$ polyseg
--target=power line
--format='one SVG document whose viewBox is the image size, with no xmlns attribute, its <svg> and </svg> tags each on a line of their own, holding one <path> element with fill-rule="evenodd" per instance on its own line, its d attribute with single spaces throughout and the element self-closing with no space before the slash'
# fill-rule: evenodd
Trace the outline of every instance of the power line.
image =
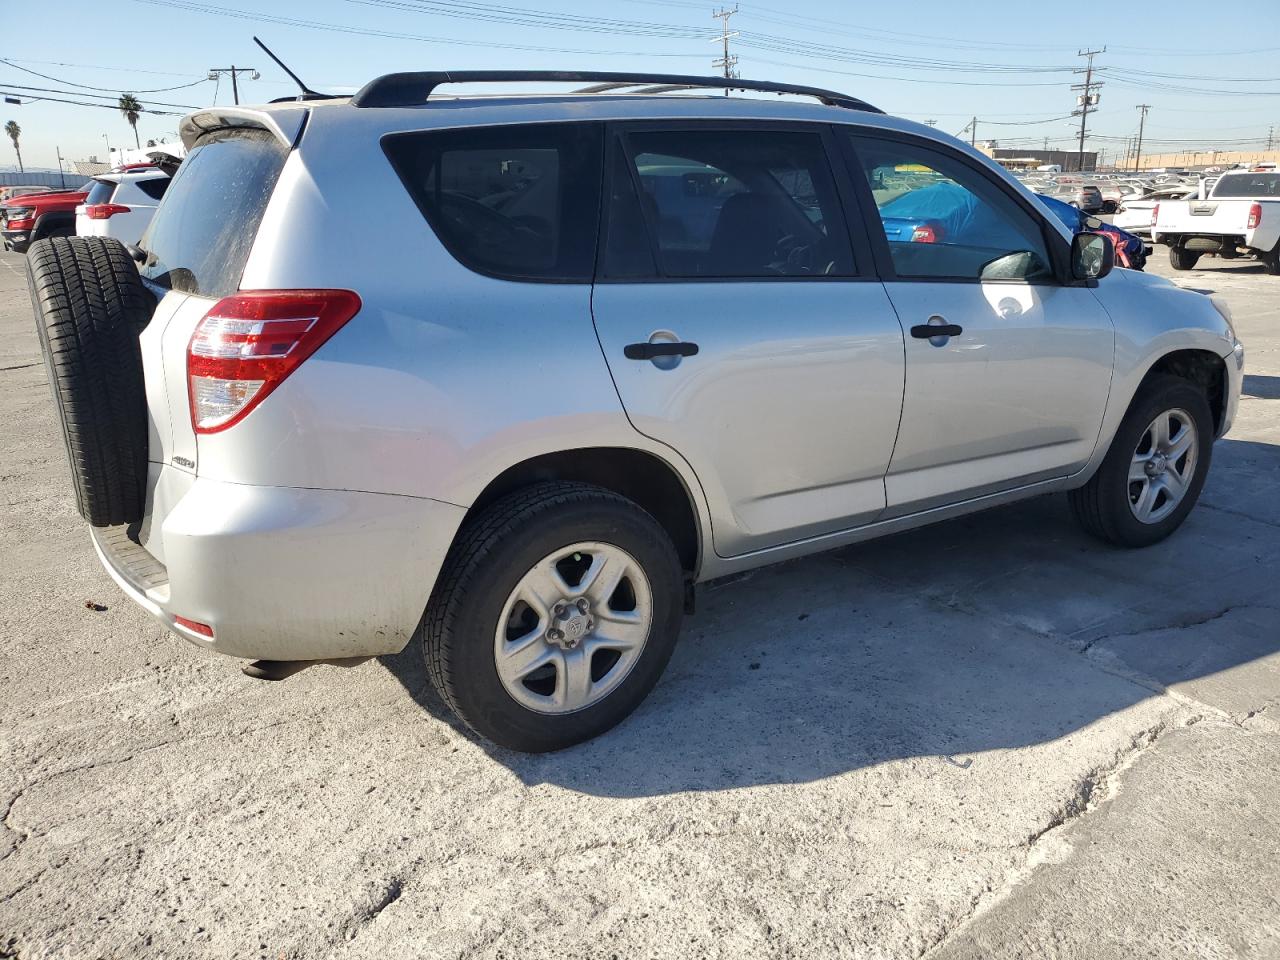
<svg viewBox="0 0 1280 960">
<path fill-rule="evenodd" d="M 899 82 L 932 84 L 936 86 L 939 82 L 936 78 L 924 77 L 894 76 L 877 73 L 870 73 L 844 70 L 823 66 L 821 71 L 826 74 Z M 1061 81 L 1030 82 L 971 81 L 948 79 L 947 86 L 1005 87 L 1010 88 L 1035 87 L 1039 86 L 1060 88 Z M 807 65 L 755 56 L 750 59 L 755 63 L 798 69 L 813 69 L 812 64 Z M 138 0 L 138 2 L 148 2 L 148 0 Z"/>
<path fill-rule="evenodd" d="M 80 88 L 85 90 L 106 91 L 117 93 L 128 92 L 138 94 L 144 94 L 158 92 L 166 92 L 179 89 L 185 89 L 207 81 L 199 80 L 185 84 L 170 87 L 147 90 L 129 89 L 121 89 L 80 84 L 55 77 L 21 66 L 11 60 L 0 58 L 0 62 L 13 68 L 32 75 L 68 86 Z"/>
<path fill-rule="evenodd" d="M 136 73 L 161 76 L 182 77 L 188 77 L 192 74 L 152 70 L 132 67 L 122 67 L 93 64 L 84 64 L 60 61 L 52 61 L 21 58 L 8 58 L 12 63 L 35 63 L 43 65 L 50 65 L 84 69 Z"/>
<path fill-rule="evenodd" d="M 185 0 L 132 0 L 147 5 L 242 20 L 313 29 L 342 34 L 455 46 L 551 53 L 564 53 L 588 56 L 632 56 L 635 51 L 573 48 L 513 43 L 496 43 L 489 40 L 469 40 L 437 36 L 428 36 L 314 21 L 217 6 Z M 700 54 L 648 52 L 644 56 L 671 58 L 698 59 Z"/>
<path fill-rule="evenodd" d="M 115 110 L 119 110 L 115 104 L 104 104 L 55 98 L 47 96 L 33 97 L 22 93 L 0 89 L 0 94 L 23 98 L 29 101 L 53 102 Z M 141 113 L 156 115 L 175 116 L 180 117 L 186 115 L 180 112 L 157 110 L 144 108 Z"/>
<path fill-rule="evenodd" d="M 30 86 L 7 83 L 2 85 L 18 90 L 62 94 L 69 96 L 116 100 L 120 94 L 101 94 Z M 190 110 L 201 109 L 194 105 L 180 104 L 148 100 L 153 106 L 167 106 Z M 34 96 L 29 99 L 42 99 Z"/>
</svg>

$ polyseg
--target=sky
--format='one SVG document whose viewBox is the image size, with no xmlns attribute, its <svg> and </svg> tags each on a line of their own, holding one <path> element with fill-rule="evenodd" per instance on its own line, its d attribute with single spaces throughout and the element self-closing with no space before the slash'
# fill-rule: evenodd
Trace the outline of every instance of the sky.
<svg viewBox="0 0 1280 960">
<path fill-rule="evenodd" d="M 314 89 L 349 93 L 379 73 L 417 69 L 585 69 L 710 74 L 721 45 L 712 3 L 677 0 L 256 0 L 57 0 L 58 23 L 50 23 L 47 6 L 27 0 L 5 0 L 0 47 L 0 91 L 23 100 L 21 105 L 0 103 L 0 121 L 18 122 L 23 159 L 29 168 L 57 168 L 56 149 L 67 159 L 105 158 L 106 147 L 133 146 L 133 132 L 112 104 L 121 91 L 131 91 L 149 108 L 176 115 L 146 113 L 137 123 L 140 139 L 175 139 L 179 116 L 192 108 L 231 101 L 230 79 L 207 80 L 209 67 L 256 67 L 261 79 L 241 78 L 241 103 L 262 102 L 296 92 L 292 82 L 251 42 L 256 33 Z M 860 97 L 887 111 L 959 134 L 977 116 L 977 139 L 1011 146 L 1073 147 L 1079 120 L 1072 120 L 1082 50 L 1108 48 L 1093 60 L 1103 82 L 1086 149 L 1116 154 L 1138 128 L 1138 104 L 1148 103 L 1144 153 L 1202 147 L 1261 148 L 1272 125 L 1280 136 L 1280 1 L 1268 0 L 1225 6 L 1231 15 L 1218 16 L 1200 0 L 1164 0 L 1155 8 L 1122 4 L 1037 4 L 964 0 L 774 0 L 741 4 L 729 23 L 740 76 L 822 86 Z M 17 169 L 11 143 L 0 137 L 0 170 Z M 97 108 L 28 96 L 101 103 Z"/>
</svg>

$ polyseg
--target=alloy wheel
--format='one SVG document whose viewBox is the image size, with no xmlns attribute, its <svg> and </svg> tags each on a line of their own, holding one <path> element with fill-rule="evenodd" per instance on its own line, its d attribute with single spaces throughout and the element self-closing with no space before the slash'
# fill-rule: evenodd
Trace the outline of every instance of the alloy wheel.
<svg viewBox="0 0 1280 960">
<path fill-rule="evenodd" d="M 1157 524 L 1171 514 L 1184 499 L 1195 475 L 1198 457 L 1198 437 L 1194 422 L 1187 410 L 1171 409 L 1161 413 L 1150 423 L 1140 439 L 1131 460 L 1128 476 L 1128 498 L 1130 507 L 1136 519 L 1145 524 Z"/>
<path fill-rule="evenodd" d="M 654 602 L 648 578 L 634 557 L 614 544 L 583 542 L 567 546 L 544 557 L 521 578 L 509 596 L 499 618 L 494 643 L 494 658 L 498 676 L 506 692 L 527 709 L 546 714 L 570 714 L 599 702 L 623 682 L 640 657 L 651 630 Z"/>
</svg>

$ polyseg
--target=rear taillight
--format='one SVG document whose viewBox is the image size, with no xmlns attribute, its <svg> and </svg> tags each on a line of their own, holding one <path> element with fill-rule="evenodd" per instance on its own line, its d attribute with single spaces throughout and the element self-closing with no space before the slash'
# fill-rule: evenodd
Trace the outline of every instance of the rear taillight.
<svg viewBox="0 0 1280 960">
<path fill-rule="evenodd" d="M 1262 208 L 1260 203 L 1254 202 L 1249 209 L 1247 224 L 1247 229 L 1254 229 L 1258 227 L 1262 218 Z"/>
<path fill-rule="evenodd" d="M 943 232 L 940 225 L 929 223 L 923 223 L 914 228 L 911 238 L 911 242 L 926 243 L 935 243 L 940 242 Z"/>
<path fill-rule="evenodd" d="M 1151 226 L 1154 227 L 1157 223 L 1160 206 L 1158 202 L 1152 206 L 1151 221 Z"/>
<path fill-rule="evenodd" d="M 100 204 L 86 205 L 84 209 L 85 215 L 90 219 L 101 220 L 107 219 L 116 214 L 131 212 L 128 206 L 110 203 Z"/>
<path fill-rule="evenodd" d="M 350 290 L 282 290 L 245 292 L 222 299 L 202 318 L 192 335 L 187 352 L 187 372 L 192 425 L 197 433 L 211 433 L 225 429 L 240 421 L 308 357 L 360 310 L 361 300 Z"/>
</svg>

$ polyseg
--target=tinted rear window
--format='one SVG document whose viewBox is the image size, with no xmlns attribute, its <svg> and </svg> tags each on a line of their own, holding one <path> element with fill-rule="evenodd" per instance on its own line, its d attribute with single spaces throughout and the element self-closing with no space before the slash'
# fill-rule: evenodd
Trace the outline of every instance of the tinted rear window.
<svg viewBox="0 0 1280 960">
<path fill-rule="evenodd" d="M 211 297 L 223 297 L 236 290 L 264 212 L 287 155 L 287 148 L 266 131 L 256 130 L 220 131 L 201 140 L 179 168 L 139 246 L 148 252 L 141 274 L 161 286 Z"/>
<path fill-rule="evenodd" d="M 1218 182 L 1212 194 L 1215 198 L 1233 197 L 1240 198 L 1254 198 L 1280 197 L 1280 173 L 1259 173 L 1227 175 Z"/>
<path fill-rule="evenodd" d="M 601 177 L 602 129 L 598 123 L 568 123 L 459 129 L 395 135 L 383 139 L 384 149 L 416 204 L 451 254 L 473 270 L 507 279 L 571 282 L 589 282 L 593 275 Z"/>
<path fill-rule="evenodd" d="M 165 177 L 136 181 L 135 185 L 148 197 L 155 200 L 160 200 L 164 195 L 170 182 L 170 178 Z"/>
<path fill-rule="evenodd" d="M 104 204 L 110 202 L 111 198 L 116 186 L 115 181 L 93 180 L 90 184 L 90 188 L 84 202 L 86 204 Z"/>
</svg>

